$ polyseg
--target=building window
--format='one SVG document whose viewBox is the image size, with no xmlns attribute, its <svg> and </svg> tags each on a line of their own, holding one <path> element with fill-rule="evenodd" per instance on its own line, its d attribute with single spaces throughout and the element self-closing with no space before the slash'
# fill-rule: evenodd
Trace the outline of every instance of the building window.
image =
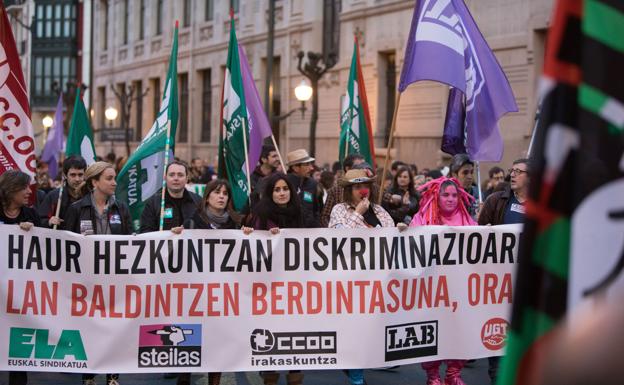
<svg viewBox="0 0 624 385">
<path fill-rule="evenodd" d="M 205 21 L 212 21 L 214 17 L 214 1 L 212 0 L 205 0 Z"/>
<path fill-rule="evenodd" d="M 52 84 L 56 82 L 64 90 L 66 82 L 74 81 L 76 76 L 76 58 L 67 56 L 50 56 L 42 55 L 33 57 L 33 80 L 32 84 L 33 96 L 37 105 L 54 103 L 56 96 L 52 88 Z"/>
<path fill-rule="evenodd" d="M 235 14 L 238 13 L 239 13 L 240 3 L 240 1 L 238 0 L 230 0 L 230 8 Z"/>
<path fill-rule="evenodd" d="M 341 6 L 342 2 L 339 0 L 323 0 L 323 51 L 322 49 L 323 59 L 326 64 L 334 63 L 338 60 L 340 43 L 340 20 Z"/>
<path fill-rule="evenodd" d="M 179 85 L 180 95 L 180 99 L 179 120 L 177 129 L 178 139 L 179 142 L 188 142 L 188 126 L 189 104 L 188 74 L 181 74 L 178 79 Z"/>
<path fill-rule="evenodd" d="M 396 79 L 397 75 L 396 68 L 396 56 L 394 51 L 380 54 L 380 59 L 378 72 L 379 76 L 379 105 L 380 107 L 378 125 L 381 129 L 379 133 L 378 144 L 382 147 L 387 147 L 392 121 L 393 114 L 396 100 Z"/>
<path fill-rule="evenodd" d="M 145 14 L 145 0 L 140 0 L 139 9 L 139 40 L 143 40 L 144 38 L 144 34 Z"/>
<path fill-rule="evenodd" d="M 152 91 L 153 89 L 153 98 L 152 102 L 153 112 L 153 120 L 154 122 L 157 118 L 160 110 L 161 97 L 160 90 L 160 78 L 154 78 L 150 80 L 151 86 Z"/>
<path fill-rule="evenodd" d="M 50 38 L 74 38 L 76 35 L 76 4 L 60 1 L 53 4 L 38 4 L 36 8 L 35 17 L 35 37 L 39 39 Z"/>
<path fill-rule="evenodd" d="M 136 103 L 135 128 L 135 141 L 142 141 L 143 119 L 143 91 L 142 82 L 143 81 L 139 80 L 134 82 L 134 96 Z"/>
<path fill-rule="evenodd" d="M 275 56 L 273 60 L 271 84 L 269 91 L 269 101 L 270 99 L 269 114 L 271 116 L 279 116 L 281 111 L 281 82 L 280 71 L 281 61 L 279 56 Z M 279 133 L 280 121 L 271 119 L 270 121 L 274 136 L 278 141 L 280 136 Z"/>
<path fill-rule="evenodd" d="M 202 99 L 201 142 L 211 142 L 211 120 L 212 112 L 211 108 L 212 96 L 211 71 L 210 68 L 202 71 Z"/>
<path fill-rule="evenodd" d="M 124 0 L 123 5 L 123 39 L 122 44 L 124 45 L 128 44 L 129 38 L 129 2 L 128 0 Z"/>
<path fill-rule="evenodd" d="M 100 48 L 105 52 L 108 48 L 108 26 L 109 22 L 108 21 L 108 0 L 104 0 L 100 2 L 101 23 L 100 28 L 100 34 L 101 38 L 100 40 L 101 44 Z"/>
<path fill-rule="evenodd" d="M 162 20 L 163 14 L 162 16 L 163 10 L 163 0 L 157 0 L 156 15 L 156 25 L 155 34 L 158 36 L 162 34 Z"/>
<path fill-rule="evenodd" d="M 189 0 L 184 0 L 183 3 L 183 24 L 182 22 L 183 27 L 189 27 L 191 22 L 191 1 Z"/>
<path fill-rule="evenodd" d="M 105 116 L 104 112 L 106 108 L 106 87 L 98 87 L 97 91 L 98 99 L 98 105 L 99 107 L 97 113 L 97 119 L 98 129 L 102 129 L 106 127 Z"/>
</svg>

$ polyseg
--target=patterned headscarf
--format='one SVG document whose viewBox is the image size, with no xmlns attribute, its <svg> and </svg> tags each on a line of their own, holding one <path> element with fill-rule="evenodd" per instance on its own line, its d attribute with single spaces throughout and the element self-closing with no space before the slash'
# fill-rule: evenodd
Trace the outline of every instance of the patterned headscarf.
<svg viewBox="0 0 624 385">
<path fill-rule="evenodd" d="M 474 198 L 463 189 L 459 181 L 455 178 L 440 177 L 429 182 L 419 187 L 417 191 L 421 192 L 420 208 L 413 222 L 419 217 L 420 224 L 427 225 L 443 225 L 441 210 L 439 206 L 440 191 L 441 187 L 444 182 L 451 181 L 455 186 L 458 192 L 459 199 L 457 208 L 453 214 L 454 219 L 457 218 L 456 223 L 450 223 L 450 225 L 475 225 L 476 223 L 471 217 L 466 208 L 470 205 Z"/>
</svg>

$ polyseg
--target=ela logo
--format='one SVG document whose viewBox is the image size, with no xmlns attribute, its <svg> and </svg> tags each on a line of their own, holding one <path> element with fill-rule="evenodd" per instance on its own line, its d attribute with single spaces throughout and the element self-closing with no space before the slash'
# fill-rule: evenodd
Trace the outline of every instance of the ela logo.
<svg viewBox="0 0 624 385">
<path fill-rule="evenodd" d="M 139 339 L 139 367 L 197 367 L 201 366 L 201 351 L 202 333 L 201 324 L 159 324 L 155 325 L 144 325 L 140 326 Z"/>
<path fill-rule="evenodd" d="M 60 336 L 55 344 L 51 344 L 49 338 L 50 333 L 48 329 L 14 328 L 10 328 L 10 334 L 9 357 L 16 358 L 33 358 L 33 352 L 36 359 L 46 359 L 63 360 L 72 355 L 75 360 L 86 361 L 87 357 L 79 330 L 62 330 Z"/>
</svg>

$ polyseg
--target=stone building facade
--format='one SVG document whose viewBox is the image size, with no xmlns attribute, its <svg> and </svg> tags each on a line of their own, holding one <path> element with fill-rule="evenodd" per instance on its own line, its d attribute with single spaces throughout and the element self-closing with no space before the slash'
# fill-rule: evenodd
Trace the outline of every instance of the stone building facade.
<svg viewBox="0 0 624 385">
<path fill-rule="evenodd" d="M 134 147 L 151 126 L 159 105 L 170 53 L 174 20 L 180 20 L 178 70 L 180 109 L 176 155 L 183 159 L 202 158 L 214 165 L 218 146 L 221 93 L 229 30 L 229 0 L 94 0 L 94 19 L 92 113 L 95 129 L 105 129 L 108 125 L 103 112 L 109 106 L 120 107 L 111 87 L 118 89 L 132 85 L 136 91 L 129 120 Z M 319 87 L 319 114 L 316 139 L 316 157 L 321 165 L 337 159 L 341 96 L 345 93 L 355 33 L 359 36 L 361 60 L 378 155 L 384 153 L 415 1 L 411 0 L 342 0 L 339 16 L 339 62 L 322 77 Z M 536 93 L 542 62 L 546 32 L 553 5 L 553 0 L 466 0 L 468 7 L 507 75 L 519 106 L 519 112 L 506 115 L 499 123 L 505 142 L 504 166 L 526 152 L 533 127 L 537 102 Z M 300 50 L 321 52 L 322 46 L 324 0 L 276 0 L 272 102 L 277 101 L 277 116 L 300 106 L 292 91 L 304 78 L 297 70 L 297 54 Z M 439 149 L 446 107 L 448 88 L 432 82 L 420 82 L 410 86 L 401 96 L 393 156 L 423 167 L 436 166 L 440 158 Z M 235 17 L 238 40 L 245 48 L 260 95 L 264 94 L 266 65 L 268 0 L 235 0 L 237 10 Z M 309 145 L 310 104 L 305 116 L 295 113 L 280 123 L 278 138 L 282 153 Z M 123 142 L 102 142 L 96 134 L 96 151 L 103 156 L 113 148 L 118 155 L 126 155 Z M 119 127 L 119 121 L 109 123 Z"/>
</svg>

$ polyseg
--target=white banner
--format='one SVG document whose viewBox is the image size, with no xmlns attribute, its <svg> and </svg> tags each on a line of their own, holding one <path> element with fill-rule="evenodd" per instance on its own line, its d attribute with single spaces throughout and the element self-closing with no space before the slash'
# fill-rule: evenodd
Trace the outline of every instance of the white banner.
<svg viewBox="0 0 624 385">
<path fill-rule="evenodd" d="M 189 230 L 177 236 L 165 231 L 133 236 L 85 236 L 39 228 L 24 232 L 16 226 L 0 225 L 0 370 L 22 370 L 101 373 L 254 371 L 277 369 L 324 369 L 380 367 L 441 359 L 466 359 L 501 355 L 512 301 L 512 285 L 521 225 L 482 227 L 419 227 L 399 233 L 397 229 L 317 229 L 283 230 L 276 235 L 258 231 L 246 237 L 241 231 Z"/>
</svg>

